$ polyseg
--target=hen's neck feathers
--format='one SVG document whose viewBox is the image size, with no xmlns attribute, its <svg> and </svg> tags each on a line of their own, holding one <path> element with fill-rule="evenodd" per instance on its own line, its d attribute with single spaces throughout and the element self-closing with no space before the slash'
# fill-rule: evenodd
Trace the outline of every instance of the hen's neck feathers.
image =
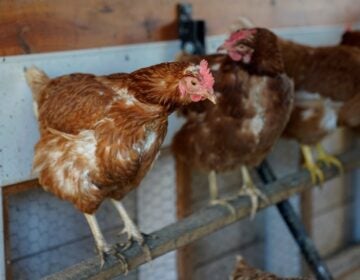
<svg viewBox="0 0 360 280">
<path fill-rule="evenodd" d="M 254 41 L 253 46 L 251 46 L 254 50 L 251 61 L 248 66 L 249 71 L 255 74 L 264 75 L 274 76 L 280 74 L 284 72 L 284 66 L 281 54 L 279 49 L 277 36 L 270 31 L 266 29 L 261 28 L 257 28 Z"/>
<path fill-rule="evenodd" d="M 283 57 L 286 72 L 290 77 L 294 79 L 296 83 L 301 79 L 309 68 L 314 62 L 312 56 L 314 52 L 314 48 L 309 46 L 304 45 L 290 41 L 279 38 L 278 40 L 280 48 L 281 53 Z"/>
<path fill-rule="evenodd" d="M 134 95 L 136 99 L 145 104 L 158 105 L 162 106 L 169 114 L 178 107 L 185 105 L 187 101 L 182 99 L 179 89 L 179 80 L 184 77 L 184 71 L 191 63 L 179 62 L 177 63 L 164 63 L 135 71 L 130 74 L 130 80 L 131 80 L 129 89 Z"/>
</svg>

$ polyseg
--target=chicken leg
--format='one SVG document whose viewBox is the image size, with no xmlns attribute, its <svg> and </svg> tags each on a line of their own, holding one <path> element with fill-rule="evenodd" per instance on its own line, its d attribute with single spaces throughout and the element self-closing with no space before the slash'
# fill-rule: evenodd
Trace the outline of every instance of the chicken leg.
<svg viewBox="0 0 360 280">
<path fill-rule="evenodd" d="M 216 172 L 213 170 L 209 172 L 208 179 L 209 183 L 210 201 L 210 205 L 220 205 L 224 206 L 230 211 L 232 215 L 235 215 L 235 211 L 234 207 L 230 204 L 224 199 L 219 199 L 217 183 L 216 178 Z"/>
<path fill-rule="evenodd" d="M 341 173 L 343 173 L 343 166 L 341 162 L 335 157 L 327 153 L 321 144 L 317 144 L 316 147 L 316 148 L 318 155 L 318 160 L 324 162 L 326 166 L 334 165 L 338 168 Z"/>
<path fill-rule="evenodd" d="M 253 182 L 253 181 L 249 172 L 246 166 L 241 166 L 241 173 L 242 175 L 243 185 L 239 193 L 240 196 L 249 196 L 249 197 L 251 201 L 251 219 L 253 219 L 256 213 L 258 207 L 259 201 L 259 197 L 268 203 L 269 201 L 265 194 L 260 191 Z"/>
<path fill-rule="evenodd" d="M 112 250 L 111 246 L 109 246 L 105 239 L 103 235 L 96 219 L 95 215 L 89 214 L 84 213 L 86 219 L 88 223 L 92 233 L 95 240 L 96 246 L 98 251 L 100 255 L 100 259 L 101 267 L 102 268 L 105 262 L 106 257 L 111 254 Z M 121 262 L 123 266 L 123 270 L 126 274 L 128 270 L 128 265 L 124 257 L 120 254 L 114 254 Z"/>
<path fill-rule="evenodd" d="M 122 232 L 120 233 L 124 233 L 127 235 L 128 243 L 126 247 L 123 249 L 125 249 L 131 245 L 132 241 L 136 241 L 143 250 L 146 256 L 146 261 L 151 261 L 152 259 L 151 253 L 149 247 L 144 243 L 144 239 L 143 235 L 139 230 L 128 214 L 124 207 L 122 203 L 116 200 L 113 199 L 111 200 L 121 217 L 124 223 L 124 228 Z"/>
<path fill-rule="evenodd" d="M 321 186 L 324 181 L 324 175 L 322 171 L 316 163 L 312 154 L 311 147 L 307 145 L 301 145 L 301 149 L 304 159 L 304 165 L 306 168 L 310 173 L 312 182 L 315 184 L 319 182 Z"/>
</svg>

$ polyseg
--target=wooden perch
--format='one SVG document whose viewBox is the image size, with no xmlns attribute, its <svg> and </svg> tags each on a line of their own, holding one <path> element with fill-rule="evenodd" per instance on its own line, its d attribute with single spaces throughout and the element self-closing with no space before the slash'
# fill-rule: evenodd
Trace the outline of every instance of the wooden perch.
<svg viewBox="0 0 360 280">
<path fill-rule="evenodd" d="M 236 216 L 232 215 L 224 207 L 218 206 L 210 206 L 203 209 L 176 223 L 172 224 L 152 233 L 146 241 L 151 251 L 153 258 L 156 258 L 167 253 L 190 243 L 214 232 L 238 220 L 249 216 L 251 208 L 249 199 L 241 196 L 229 201 L 236 210 Z M 48 280 L 69 279 L 110 279 L 123 273 L 122 268 L 115 258 L 109 260 L 101 270 L 99 258 L 95 257 L 73 266 L 67 269 L 44 278 Z M 311 181 L 309 173 L 303 168 L 298 172 L 287 176 L 275 182 L 262 187 L 272 204 L 279 202 L 307 189 L 314 187 Z M 134 245 L 127 250 L 122 252 L 128 261 L 129 269 L 132 270 L 146 262 L 145 257 L 138 246 Z M 339 158 L 343 163 L 345 172 L 360 167 L 360 147 L 342 154 Z M 328 167 L 321 165 L 326 181 L 340 174 L 336 167 Z M 259 208 L 264 208 L 270 206 L 262 202 Z"/>
</svg>

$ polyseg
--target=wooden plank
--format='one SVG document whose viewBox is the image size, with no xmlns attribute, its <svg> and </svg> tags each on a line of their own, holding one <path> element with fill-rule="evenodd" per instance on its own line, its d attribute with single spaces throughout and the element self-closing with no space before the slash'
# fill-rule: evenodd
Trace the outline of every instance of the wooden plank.
<svg viewBox="0 0 360 280">
<path fill-rule="evenodd" d="M 38 180 L 36 179 L 32 180 L 31 180 L 18 183 L 2 187 L 3 194 L 5 197 L 7 196 L 16 194 L 22 192 L 39 187 L 40 186 Z"/>
<path fill-rule="evenodd" d="M 327 259 L 327 262 L 331 271 L 332 271 L 333 275 L 336 279 L 344 279 L 348 276 L 353 272 L 359 270 L 360 266 L 360 245 L 354 245 L 345 249 L 333 256 Z"/>
<path fill-rule="evenodd" d="M 136 1 L 128 0 L 117 1 L 105 0 L 80 0 L 44 1 L 2 0 L 0 4 L 0 55 L 9 55 L 89 48 L 144 42 L 177 39 L 176 5 L 179 1 L 171 0 Z M 274 27 L 335 24 L 358 19 L 360 8 L 356 0 L 334 0 L 329 4 L 328 0 L 320 0 L 316 1 L 308 0 L 299 1 L 277 0 L 245 0 L 241 1 L 233 0 L 222 1 L 212 0 L 192 0 L 187 2 L 193 3 L 194 18 L 200 18 L 207 21 L 208 35 L 223 34 L 228 30 L 228 26 L 240 15 L 249 17 L 259 25 L 270 27 Z"/>
<path fill-rule="evenodd" d="M 192 211 L 192 198 L 191 175 L 191 169 L 189 165 L 182 161 L 177 159 L 176 162 L 176 190 L 177 194 L 176 196 L 177 200 L 176 204 L 177 210 L 177 218 L 180 220 L 188 216 Z M 193 272 L 192 247 L 191 245 L 187 245 L 177 251 L 177 258 L 178 280 L 191 280 L 192 278 Z"/>
<path fill-rule="evenodd" d="M 9 214 L 9 201 L 8 196 L 5 196 L 3 191 L 2 199 L 3 215 L 3 223 L 4 237 L 4 241 L 5 267 L 5 271 L 6 279 L 11 280 L 13 279 L 12 275 L 11 256 L 11 250 L 9 222 L 10 219 Z M 2 191 L 4 190 L 3 188 Z"/>
<path fill-rule="evenodd" d="M 235 208 L 235 215 L 231 215 L 224 207 L 218 206 L 209 206 L 176 223 L 152 233 L 150 238 L 146 240 L 154 259 L 166 253 L 186 245 L 249 215 L 251 211 L 250 201 L 243 197 L 238 197 L 228 202 Z M 99 258 L 92 258 L 67 269 L 63 271 L 44 278 L 49 280 L 62 279 L 110 279 L 123 273 L 122 266 L 118 263 L 116 259 L 110 259 L 101 270 Z M 274 204 L 288 198 L 293 195 L 313 187 L 308 171 L 302 169 L 298 172 L 287 176 L 271 184 L 267 185 L 264 191 L 272 204 Z M 146 262 L 146 257 L 138 246 L 132 246 L 127 250 L 122 252 L 128 262 L 131 271 L 140 265 Z M 360 166 L 360 147 L 340 155 L 339 158 L 342 162 L 346 172 Z M 327 180 L 340 174 L 336 167 L 327 167 L 322 165 L 321 167 Z M 261 209 L 269 206 L 262 202 L 260 205 Z"/>
</svg>

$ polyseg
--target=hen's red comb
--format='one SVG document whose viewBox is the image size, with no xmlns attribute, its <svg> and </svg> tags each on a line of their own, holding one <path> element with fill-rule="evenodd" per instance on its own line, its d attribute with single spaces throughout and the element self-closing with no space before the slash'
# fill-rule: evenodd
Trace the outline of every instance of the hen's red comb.
<svg viewBox="0 0 360 280">
<path fill-rule="evenodd" d="M 233 32 L 230 36 L 226 41 L 229 43 L 233 43 L 244 39 L 256 33 L 256 29 L 244 29 L 240 30 Z"/>
<path fill-rule="evenodd" d="M 210 70 L 208 67 L 208 63 L 204 58 L 200 63 L 200 68 L 201 82 L 202 86 L 203 86 L 208 89 L 212 89 L 214 84 L 214 78 L 210 71 Z"/>
</svg>

